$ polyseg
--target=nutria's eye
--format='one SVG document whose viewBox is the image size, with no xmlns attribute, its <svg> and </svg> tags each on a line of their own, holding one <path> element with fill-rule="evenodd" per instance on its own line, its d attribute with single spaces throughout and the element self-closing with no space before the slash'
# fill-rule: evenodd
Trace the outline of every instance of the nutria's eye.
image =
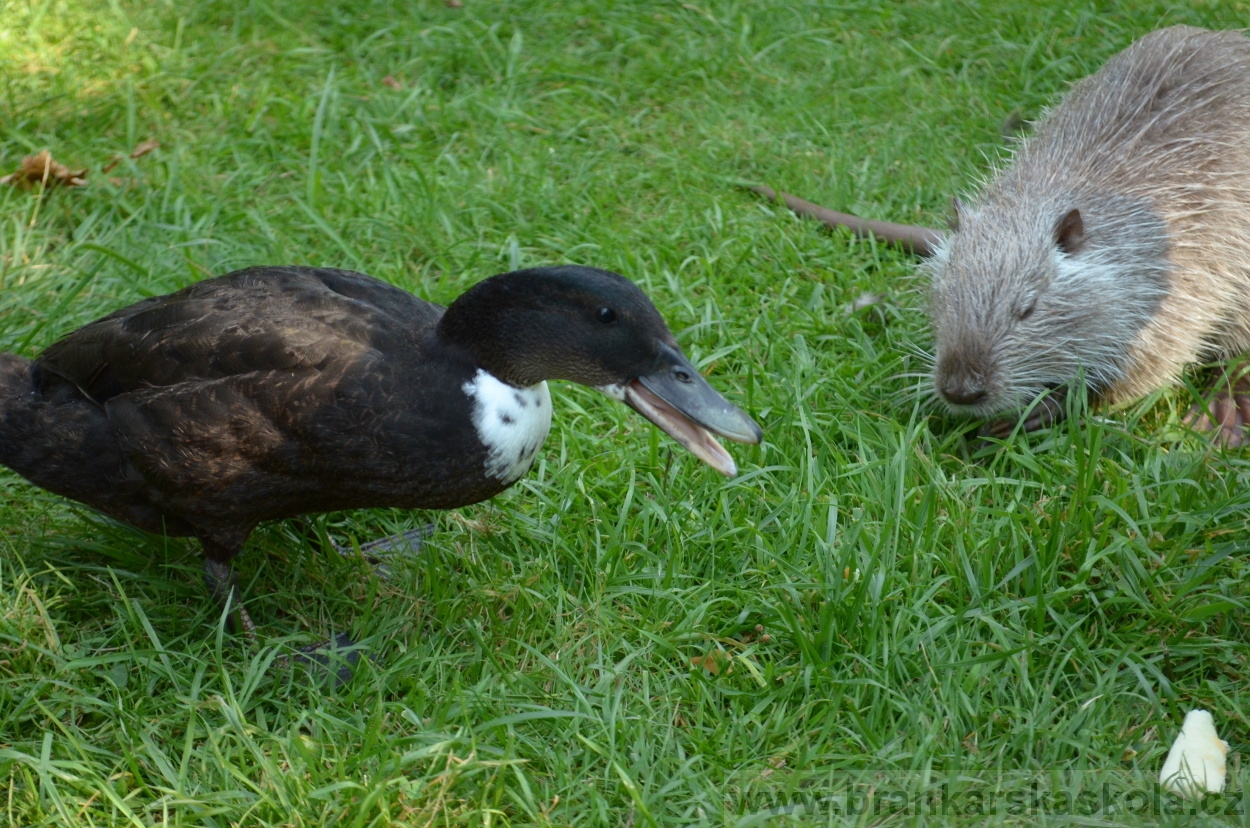
<svg viewBox="0 0 1250 828">
<path fill-rule="evenodd" d="M 1023 297 L 1017 307 L 1016 312 L 1017 320 L 1022 321 L 1028 319 L 1033 313 L 1037 304 L 1037 294 L 1032 294 Z"/>
<path fill-rule="evenodd" d="M 597 319 L 601 322 L 606 324 L 614 322 L 616 318 L 615 312 L 610 307 L 602 307 L 597 312 Z"/>
</svg>

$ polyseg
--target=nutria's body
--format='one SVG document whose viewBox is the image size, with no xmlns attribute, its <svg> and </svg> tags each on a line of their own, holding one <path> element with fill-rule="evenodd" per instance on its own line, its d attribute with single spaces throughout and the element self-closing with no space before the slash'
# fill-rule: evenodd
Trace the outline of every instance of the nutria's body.
<svg viewBox="0 0 1250 828">
<path fill-rule="evenodd" d="M 935 388 L 953 410 L 984 417 L 1019 408 L 1047 389 L 1063 386 L 1082 375 L 1095 400 L 1112 403 L 1133 399 L 1176 381 L 1187 363 L 1234 356 L 1250 347 L 1250 40 L 1241 34 L 1177 26 L 1143 37 L 1073 88 L 1068 97 L 1036 124 L 1034 133 L 971 205 L 959 207 L 958 225 L 927 264 L 932 277 L 931 308 L 936 345 Z"/>
</svg>

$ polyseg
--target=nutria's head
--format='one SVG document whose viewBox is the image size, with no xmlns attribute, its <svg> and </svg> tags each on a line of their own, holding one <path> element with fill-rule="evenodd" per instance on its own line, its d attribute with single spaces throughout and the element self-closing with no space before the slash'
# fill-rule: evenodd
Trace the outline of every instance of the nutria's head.
<svg viewBox="0 0 1250 828">
<path fill-rule="evenodd" d="M 1082 375 L 1095 395 L 1125 376 L 1130 345 L 1154 315 L 1168 288 L 1167 225 L 1146 203 L 1120 196 L 1060 197 L 1041 203 L 1000 187 L 971 207 L 958 207 L 957 226 L 926 266 L 931 277 L 930 308 L 935 347 L 933 378 L 935 393 L 951 410 L 983 418 L 1020 408 L 1048 389 L 1067 385 Z"/>
</svg>

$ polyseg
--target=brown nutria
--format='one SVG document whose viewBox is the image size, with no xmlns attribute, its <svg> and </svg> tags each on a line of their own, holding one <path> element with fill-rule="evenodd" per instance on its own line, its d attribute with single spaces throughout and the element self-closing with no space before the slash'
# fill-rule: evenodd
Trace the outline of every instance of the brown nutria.
<svg viewBox="0 0 1250 828">
<path fill-rule="evenodd" d="M 1060 390 L 1082 376 L 1094 401 L 1112 404 L 1136 398 L 1176 381 L 1188 363 L 1233 357 L 1250 347 L 1250 40 L 1241 34 L 1175 26 L 1142 37 L 1073 89 L 1020 144 L 1010 164 L 996 174 L 972 204 L 957 206 L 957 225 L 926 265 L 931 275 L 931 310 L 936 349 L 933 379 L 937 395 L 953 410 L 983 417 L 1021 408 L 1049 390 Z M 1239 445 L 1250 421 L 1250 385 L 1225 383 L 1209 414 L 1191 417 L 1200 429 L 1219 428 L 1224 441 Z M 1062 406 L 1037 406 L 1023 427 L 1040 428 L 1062 415 Z"/>
</svg>

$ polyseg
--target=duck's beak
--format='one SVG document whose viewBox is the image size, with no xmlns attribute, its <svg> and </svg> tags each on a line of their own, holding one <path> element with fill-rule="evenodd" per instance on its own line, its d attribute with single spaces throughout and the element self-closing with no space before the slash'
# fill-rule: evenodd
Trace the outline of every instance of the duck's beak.
<svg viewBox="0 0 1250 828">
<path fill-rule="evenodd" d="M 677 349 L 664 345 L 654 371 L 623 385 L 623 401 L 637 411 L 711 467 L 723 474 L 733 476 L 738 472 L 734 460 L 714 437 L 712 433 L 737 442 L 759 444 L 763 431 L 746 413 L 730 403 L 707 383 L 699 372 Z"/>
</svg>

